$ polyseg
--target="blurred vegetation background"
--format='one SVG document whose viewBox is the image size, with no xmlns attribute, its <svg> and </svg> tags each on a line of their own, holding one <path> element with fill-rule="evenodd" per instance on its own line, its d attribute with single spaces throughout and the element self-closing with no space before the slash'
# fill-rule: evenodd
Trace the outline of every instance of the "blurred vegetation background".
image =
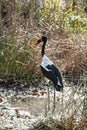
<svg viewBox="0 0 87 130">
<path fill-rule="evenodd" d="M 41 79 L 41 74 L 40 67 L 41 57 L 40 53 L 41 47 L 39 47 L 32 49 L 30 44 L 42 36 L 40 35 L 45 35 L 48 37 L 48 41 L 46 49 L 47 53 L 51 60 L 55 63 L 57 67 L 59 67 L 64 77 L 65 77 L 70 81 L 74 81 L 74 83 L 78 83 L 78 81 L 81 77 L 82 76 L 87 74 L 87 0 L 54 0 L 48 1 L 50 0 L 0 0 L 0 79 L 7 80 L 11 79 L 12 80 L 18 80 L 26 82 L 30 84 L 33 79 Z"/>
<path fill-rule="evenodd" d="M 34 48 L 31 47 L 31 44 L 38 39 L 43 35 L 47 35 L 48 41 L 46 45 L 46 52 L 49 58 L 54 62 L 56 66 L 60 69 L 64 79 L 70 83 L 72 83 L 72 82 L 78 86 L 85 86 L 85 90 L 84 95 L 86 95 L 87 91 L 86 92 L 87 84 L 87 0 L 0 0 L 0 87 L 2 83 L 10 84 L 14 84 L 14 82 L 24 83 L 25 85 L 37 87 L 38 85 L 37 84 L 43 85 L 42 83 L 43 77 L 41 73 L 40 67 L 41 59 L 41 46 Z M 80 123 L 78 129 L 83 126 L 81 125 L 87 126 L 87 120 L 87 96 L 84 100 L 83 114 L 86 118 L 85 119 L 84 124 Z M 53 122 L 54 126 L 52 124 L 52 129 L 57 129 L 60 125 Z M 67 123 L 68 124 L 70 124 L 70 129 L 73 128 L 73 124 L 72 120 L 69 119 Z M 66 121 L 65 121 L 61 123 L 68 129 L 69 129 L 67 124 L 66 126 Z M 39 126 L 43 129 L 43 123 Z"/>
</svg>

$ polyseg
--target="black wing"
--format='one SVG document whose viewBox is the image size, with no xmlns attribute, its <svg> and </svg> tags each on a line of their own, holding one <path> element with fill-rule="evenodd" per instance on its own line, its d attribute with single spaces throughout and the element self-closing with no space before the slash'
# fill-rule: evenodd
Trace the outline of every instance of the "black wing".
<svg viewBox="0 0 87 130">
<path fill-rule="evenodd" d="M 59 91 L 64 88 L 63 87 L 62 79 L 61 75 L 59 71 L 56 67 L 55 65 L 51 64 L 52 65 L 47 65 L 45 70 L 45 68 L 41 66 L 41 69 L 44 76 L 45 76 L 54 83 L 54 87 L 55 87 L 57 91 Z"/>
</svg>

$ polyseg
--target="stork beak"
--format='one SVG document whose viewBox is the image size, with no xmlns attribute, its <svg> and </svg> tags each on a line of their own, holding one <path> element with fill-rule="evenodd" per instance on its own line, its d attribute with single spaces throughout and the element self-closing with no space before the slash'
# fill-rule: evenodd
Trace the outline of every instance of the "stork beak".
<svg viewBox="0 0 87 130">
<path fill-rule="evenodd" d="M 39 43 L 43 41 L 43 39 L 41 38 L 37 41 L 35 42 L 30 46 L 34 47 L 39 44 Z"/>
<path fill-rule="evenodd" d="M 39 44 L 37 43 L 39 42 L 35 42 L 30 46 L 34 47 Z"/>
</svg>

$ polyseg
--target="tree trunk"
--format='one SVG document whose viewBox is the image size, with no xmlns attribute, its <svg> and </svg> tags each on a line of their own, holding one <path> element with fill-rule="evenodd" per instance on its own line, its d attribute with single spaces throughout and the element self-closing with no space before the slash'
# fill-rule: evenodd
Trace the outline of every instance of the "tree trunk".
<svg viewBox="0 0 87 130">
<path fill-rule="evenodd" d="M 2 25 L 1 14 L 1 2 L 0 4 L 0 34 L 1 36 Z"/>
<path fill-rule="evenodd" d="M 12 24 L 12 15 L 14 14 L 15 8 L 15 0 L 10 0 L 6 1 L 6 0 L 2 2 L 1 9 L 1 17 L 3 21 L 3 27 L 5 24 L 6 27 L 10 27 Z"/>
<path fill-rule="evenodd" d="M 73 0 L 72 7 L 73 12 L 76 8 L 76 0 Z"/>
</svg>

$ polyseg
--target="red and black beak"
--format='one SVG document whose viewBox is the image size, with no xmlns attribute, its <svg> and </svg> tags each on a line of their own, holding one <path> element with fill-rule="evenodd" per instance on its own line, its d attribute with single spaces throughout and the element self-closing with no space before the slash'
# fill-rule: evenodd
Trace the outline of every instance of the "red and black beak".
<svg viewBox="0 0 87 130">
<path fill-rule="evenodd" d="M 35 42 L 31 45 L 33 47 L 37 45 L 44 40 L 41 38 L 37 41 Z"/>
</svg>

